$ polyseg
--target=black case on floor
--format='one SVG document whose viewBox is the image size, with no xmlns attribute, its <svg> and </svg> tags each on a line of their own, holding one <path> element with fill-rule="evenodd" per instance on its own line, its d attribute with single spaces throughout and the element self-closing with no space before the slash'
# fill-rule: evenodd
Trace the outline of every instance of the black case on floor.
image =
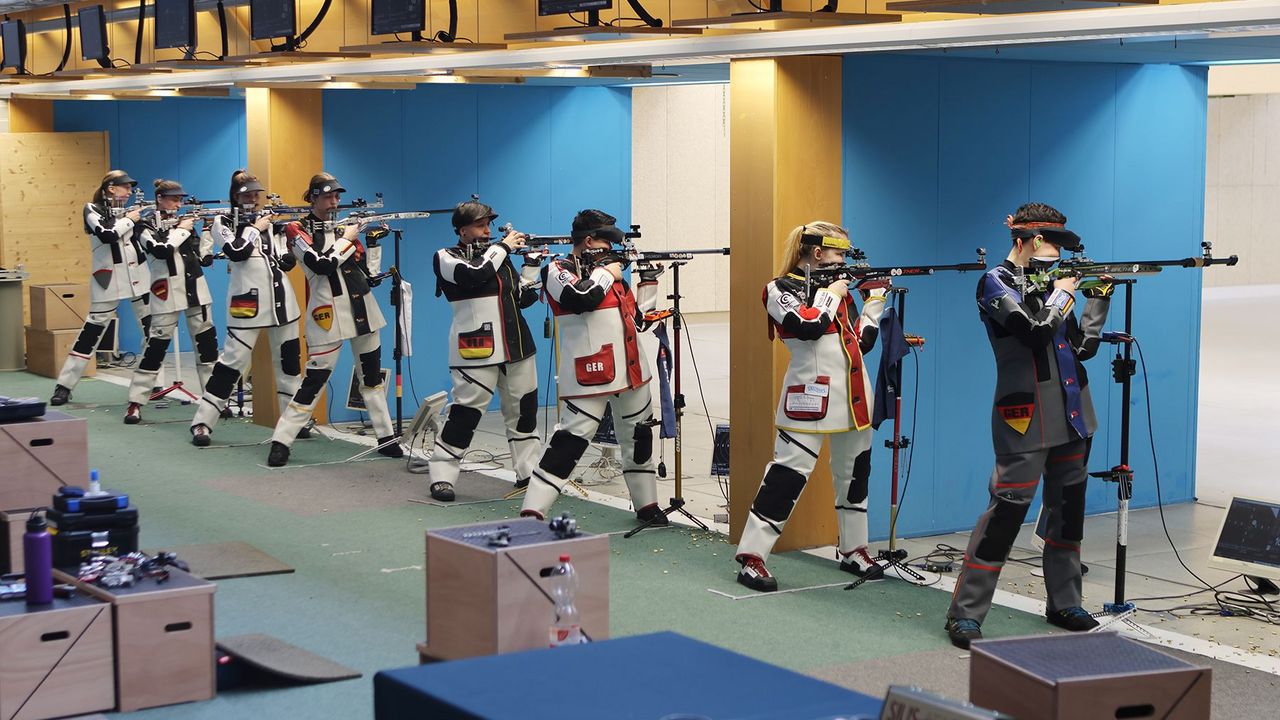
<svg viewBox="0 0 1280 720">
<path fill-rule="evenodd" d="M 46 511 L 45 516 L 51 532 L 94 530 L 98 531 L 119 528 L 136 528 L 138 524 L 138 511 L 133 506 L 125 509 L 107 513 L 94 514 L 82 512 L 63 512 L 56 509 L 50 509 Z"/>
</svg>

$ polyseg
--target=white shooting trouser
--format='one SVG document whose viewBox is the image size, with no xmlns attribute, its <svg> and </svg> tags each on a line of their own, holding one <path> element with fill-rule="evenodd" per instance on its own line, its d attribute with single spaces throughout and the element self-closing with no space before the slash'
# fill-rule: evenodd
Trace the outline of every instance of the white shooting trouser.
<svg viewBox="0 0 1280 720">
<path fill-rule="evenodd" d="M 845 555 L 868 544 L 867 505 L 872 430 L 853 430 L 825 435 L 778 429 L 774 460 L 767 466 L 764 478 L 750 509 L 735 556 L 751 555 L 767 560 L 815 466 L 825 437 L 831 437 L 830 465 L 834 485 L 839 533 L 839 551 Z"/>
<path fill-rule="evenodd" d="M 562 399 L 560 403 L 560 422 L 532 475 L 521 511 L 535 511 L 544 517 L 568 481 L 598 428 L 607 404 L 612 408 L 616 436 L 621 450 L 624 477 L 635 511 L 657 504 L 656 464 L 653 458 L 653 419 L 651 391 L 647 384 L 615 394 L 584 398 Z"/>
<path fill-rule="evenodd" d="M 98 303 L 92 303 L 82 330 L 67 357 L 57 379 L 57 384 L 70 389 L 75 387 L 104 337 L 108 325 L 117 315 L 118 300 Z M 134 314 L 143 330 L 144 339 L 149 334 L 150 314 L 147 294 L 130 300 Z"/>
<path fill-rule="evenodd" d="M 271 440 L 290 446 L 303 426 L 309 421 L 320 393 L 324 388 L 338 360 L 338 353 L 345 341 L 349 343 L 361 381 L 360 392 L 379 441 L 393 437 L 394 431 L 389 412 L 380 366 L 380 339 L 377 332 L 357 336 L 348 340 L 309 346 L 304 376 L 300 386 L 282 411 Z"/>
<path fill-rule="evenodd" d="M 462 459 L 471 444 L 474 432 L 496 389 L 505 423 L 507 438 L 515 474 L 518 480 L 528 480 L 531 476 L 542 450 L 537 433 L 537 370 L 534 356 L 515 362 L 483 367 L 451 368 L 453 383 L 453 400 L 446 423 L 436 438 L 434 451 L 429 462 L 431 483 L 446 482 L 452 485 L 457 481 Z"/>
<path fill-rule="evenodd" d="M 208 382 L 217 356 L 216 331 L 213 326 L 209 305 L 204 305 L 171 312 L 157 313 L 151 316 L 150 329 L 144 351 L 132 378 L 128 400 L 133 403 L 145 404 L 150 397 L 152 389 L 159 384 L 159 373 L 173 337 L 177 330 L 179 315 L 185 314 L 189 335 L 193 340 L 199 389 L 203 390 Z"/>
<path fill-rule="evenodd" d="M 282 413 L 289 400 L 298 389 L 301 381 L 299 330 L 298 321 L 281 326 L 242 328 L 229 328 L 223 351 L 213 369 L 196 411 L 192 426 L 203 425 L 212 430 L 227 402 L 239 376 L 251 364 L 253 347 L 261 331 L 265 330 L 273 349 L 272 358 L 275 374 L 277 398 Z M 269 402 L 268 398 L 255 396 L 255 402 Z"/>
</svg>

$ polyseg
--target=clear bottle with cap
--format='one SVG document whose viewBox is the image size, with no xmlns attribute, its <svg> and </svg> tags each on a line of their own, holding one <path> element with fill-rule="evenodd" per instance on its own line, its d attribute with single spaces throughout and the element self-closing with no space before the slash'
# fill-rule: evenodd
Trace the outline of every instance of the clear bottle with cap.
<svg viewBox="0 0 1280 720">
<path fill-rule="evenodd" d="M 555 647 L 580 644 L 584 641 L 580 625 L 580 615 L 575 603 L 575 597 L 578 586 L 578 579 L 569 555 L 563 553 L 559 558 L 559 563 L 553 570 L 549 579 L 552 598 L 555 604 L 553 619 L 549 632 L 550 646 Z"/>
</svg>

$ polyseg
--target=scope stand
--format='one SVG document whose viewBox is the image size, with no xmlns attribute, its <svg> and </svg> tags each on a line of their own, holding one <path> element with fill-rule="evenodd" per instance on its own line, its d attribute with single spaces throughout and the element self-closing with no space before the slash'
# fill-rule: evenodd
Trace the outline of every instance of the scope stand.
<svg viewBox="0 0 1280 720">
<path fill-rule="evenodd" d="M 685 404 L 681 382 L 681 339 L 683 320 L 680 305 L 681 301 L 680 286 L 680 268 L 688 261 L 673 261 L 667 266 L 672 270 L 673 292 L 666 297 L 673 301 L 672 311 L 674 336 L 673 347 L 673 402 L 675 413 L 674 462 L 674 495 L 670 500 L 670 505 L 661 511 L 664 517 L 678 512 L 695 525 L 705 531 L 710 529 L 702 521 L 685 509 L 685 500 L 682 494 L 683 483 L 682 444 L 682 420 Z M 658 516 L 655 516 L 648 521 L 624 534 L 623 538 L 629 538 L 651 526 Z"/>
<path fill-rule="evenodd" d="M 1130 409 L 1132 378 L 1136 373 L 1136 364 L 1132 357 L 1132 326 L 1132 304 L 1136 279 L 1113 279 L 1114 284 L 1123 285 L 1125 292 L 1123 338 L 1108 341 L 1116 343 L 1116 355 L 1112 362 L 1113 380 L 1120 385 L 1122 390 L 1119 464 L 1106 471 L 1092 472 L 1088 476 L 1117 484 L 1116 574 L 1114 602 L 1104 603 L 1102 616 L 1111 616 L 1100 623 L 1094 632 L 1110 629 L 1119 624 L 1147 638 L 1153 635 L 1134 621 L 1137 606 L 1126 600 L 1125 589 L 1127 558 L 1129 505 L 1133 495 L 1133 473 L 1129 463 L 1131 415 Z"/>
<path fill-rule="evenodd" d="M 908 551 L 896 548 L 896 525 L 899 508 L 898 502 L 901 452 L 910 446 L 911 439 L 901 433 L 902 398 L 903 393 L 902 376 L 903 361 L 899 361 L 892 373 L 892 383 L 895 390 L 895 412 L 893 422 L 893 439 L 885 441 L 885 446 L 892 450 L 890 513 L 890 528 L 887 548 L 879 550 L 876 558 L 886 573 L 891 568 L 897 570 L 900 578 L 903 573 L 916 581 L 914 584 L 924 583 L 927 579 L 906 563 Z M 905 330 L 905 300 L 908 290 L 904 287 L 895 287 L 888 291 L 895 295 L 894 304 L 899 323 Z M 869 581 L 865 578 L 860 578 L 846 586 L 844 590 L 852 590 Z"/>
<path fill-rule="evenodd" d="M 187 396 L 179 401 L 184 405 L 200 399 L 195 395 L 185 388 L 182 379 L 180 328 L 175 326 L 173 336 L 175 368 L 174 372 L 175 378 L 169 386 L 151 394 L 148 402 L 157 400 L 176 392 Z M 144 348 L 149 338 L 144 338 L 143 342 Z"/>
</svg>

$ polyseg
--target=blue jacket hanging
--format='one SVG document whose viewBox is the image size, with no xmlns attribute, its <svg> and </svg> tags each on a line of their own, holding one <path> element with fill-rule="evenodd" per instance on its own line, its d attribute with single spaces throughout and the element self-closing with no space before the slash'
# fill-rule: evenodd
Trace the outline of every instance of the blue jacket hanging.
<svg viewBox="0 0 1280 720">
<path fill-rule="evenodd" d="M 872 426 L 877 429 L 884 420 L 894 418 L 896 411 L 896 399 L 902 389 L 894 384 L 900 378 L 895 369 L 909 352 L 909 348 L 902 325 L 896 315 L 895 309 L 891 307 L 885 311 L 880 321 L 881 353 L 876 382 Z"/>
<path fill-rule="evenodd" d="M 660 438 L 674 438 L 676 434 L 676 417 L 671 386 L 672 370 L 672 356 L 666 330 L 666 325 L 663 321 L 654 328 L 653 333 L 659 342 L 656 365 L 659 382 L 661 413 Z"/>
</svg>

